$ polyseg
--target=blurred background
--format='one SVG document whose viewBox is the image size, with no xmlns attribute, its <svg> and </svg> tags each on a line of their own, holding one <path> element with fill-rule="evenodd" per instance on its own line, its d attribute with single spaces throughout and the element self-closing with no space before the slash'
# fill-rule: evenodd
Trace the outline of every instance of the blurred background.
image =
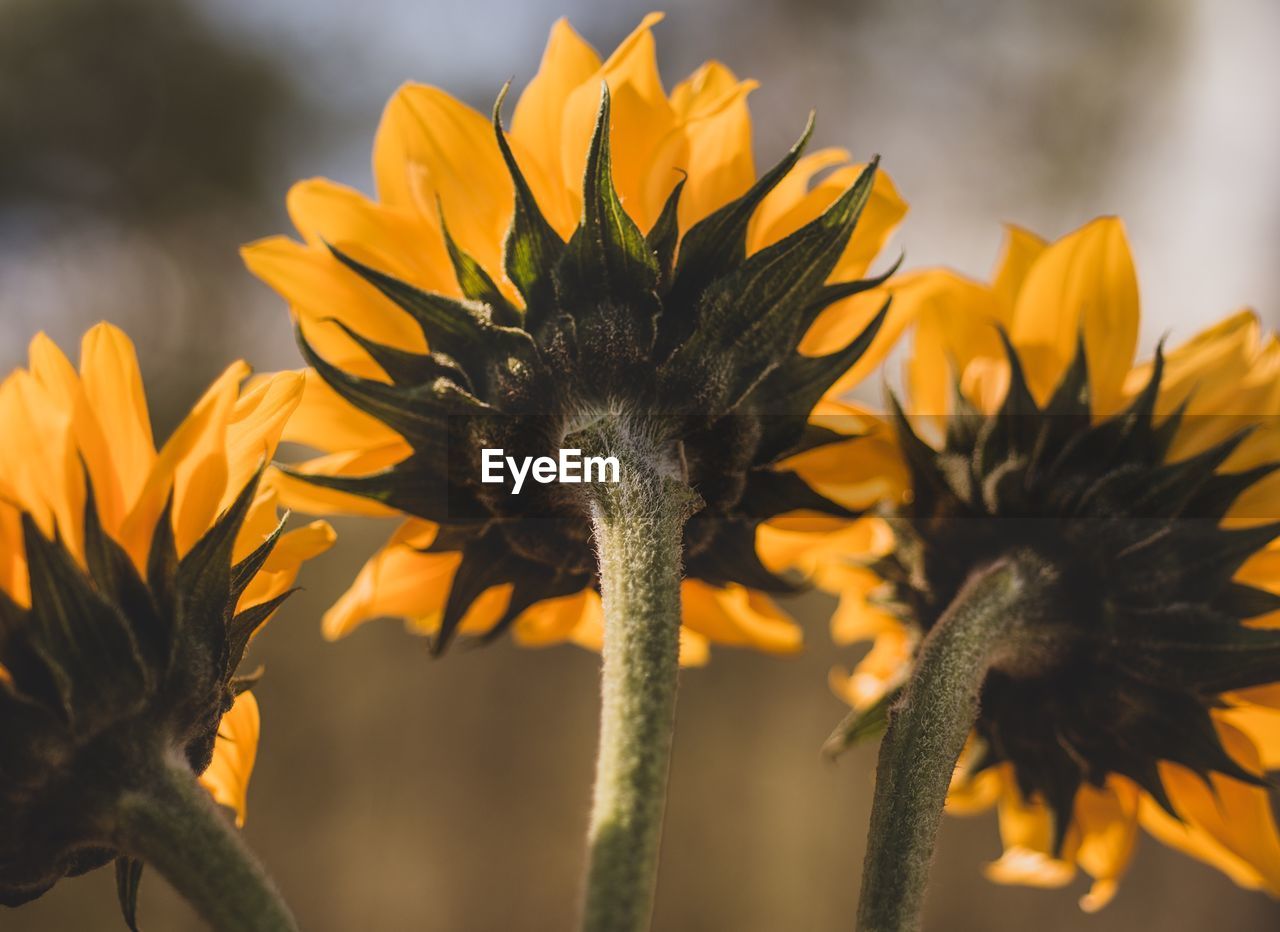
<svg viewBox="0 0 1280 932">
<path fill-rule="evenodd" d="M 297 365 L 286 313 L 276 297 L 241 269 L 236 245 L 287 228 L 283 196 L 292 179 L 322 174 L 370 191 L 369 150 L 383 102 L 406 78 L 438 84 L 484 110 L 508 76 L 520 87 L 535 71 L 550 23 L 562 14 L 606 54 L 647 11 L 646 3 L 575 0 L 364 0 L 356 4 L 264 0 L 0 0 L 0 366 L 7 372 L 40 328 L 71 350 L 89 324 L 106 317 L 138 340 L 158 429 L 165 433 L 215 374 L 238 355 L 265 369 Z M 984 277 L 1008 220 L 1055 238 L 1102 212 L 1125 217 L 1137 259 L 1144 307 L 1144 347 L 1168 331 L 1177 339 L 1239 306 L 1254 306 L 1272 326 L 1280 314 L 1280 58 L 1280 6 L 1272 0 L 924 0 L 910 4 L 879 0 L 673 0 L 656 35 L 668 87 L 709 57 L 763 83 L 753 97 L 758 161 L 771 164 L 796 135 L 810 106 L 819 109 L 818 142 L 879 154 L 913 208 L 897 239 L 912 265 L 947 264 Z M 393 622 L 372 623 L 338 646 L 320 640 L 317 619 L 391 528 L 368 522 L 339 522 L 340 545 L 305 573 L 306 586 L 255 645 L 265 726 L 246 832 L 309 930 L 557 930 L 572 927 L 596 736 L 597 657 L 575 648 L 458 650 L 436 663 Z M 657 930 L 833 930 L 851 928 L 873 777 L 874 748 L 829 765 L 816 750 L 844 710 L 825 685 L 828 668 L 857 660 L 825 637 L 832 601 L 811 595 L 790 605 L 810 632 L 807 652 L 785 661 L 721 649 L 709 668 L 684 675 L 656 922 Z M 1144 844 L 1118 897 L 1102 914 L 1086 918 L 1074 905 L 1085 884 L 1049 893 L 991 886 L 980 867 L 1000 852 L 993 816 L 945 822 L 927 922 L 936 930 L 1276 930 L 1280 907 L 1151 842 Z M 64 883 L 31 907 L 0 913 L 0 930 L 120 930 L 110 870 Z M 142 920 L 148 930 L 200 929 L 199 922 L 154 874 L 143 881 Z"/>
</svg>

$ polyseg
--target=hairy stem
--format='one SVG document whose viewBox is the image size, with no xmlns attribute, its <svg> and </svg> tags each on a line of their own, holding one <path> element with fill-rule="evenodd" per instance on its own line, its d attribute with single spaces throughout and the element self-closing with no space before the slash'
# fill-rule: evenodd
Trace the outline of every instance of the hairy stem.
<svg viewBox="0 0 1280 932">
<path fill-rule="evenodd" d="M 937 832 L 954 769 L 978 714 L 981 687 L 991 666 L 1014 651 L 1015 633 L 1024 625 L 1040 591 L 1045 569 L 1028 555 L 1011 555 L 972 576 L 922 642 L 912 675 L 890 712 L 888 728 L 881 746 L 866 857 L 864 863 L 857 929 L 861 932 L 914 932 L 920 928 L 923 903 Z"/>
<path fill-rule="evenodd" d="M 122 851 L 150 865 L 163 874 L 217 932 L 296 932 L 298 925 L 258 861 L 179 755 L 170 755 L 136 777 L 135 788 L 121 795 L 112 813 L 112 841 Z"/>
<path fill-rule="evenodd" d="M 593 805 L 589 830 L 589 854 L 582 928 L 588 932 L 634 932 L 648 928 L 652 911 L 675 713 L 679 643 L 682 528 L 697 504 L 697 496 L 679 480 L 660 471 L 651 456 L 626 454 L 622 445 L 620 482 L 596 487 L 590 506 L 598 557 L 604 617 L 601 726 Z M 615 434 L 607 446 L 616 454 L 620 447 Z"/>
</svg>

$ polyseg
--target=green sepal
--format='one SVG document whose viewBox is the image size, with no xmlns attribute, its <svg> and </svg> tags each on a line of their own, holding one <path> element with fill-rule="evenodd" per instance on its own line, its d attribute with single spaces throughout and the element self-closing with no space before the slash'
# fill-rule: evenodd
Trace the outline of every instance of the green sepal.
<svg viewBox="0 0 1280 932">
<path fill-rule="evenodd" d="M 746 240 L 750 220 L 763 200 L 794 167 L 811 138 L 815 123 L 815 117 L 812 112 L 799 139 L 778 163 L 758 179 L 744 195 L 717 210 L 691 227 L 682 239 L 672 285 L 673 303 L 690 302 L 714 279 L 742 263 L 746 257 Z"/>
<path fill-rule="evenodd" d="M 271 533 L 248 555 L 231 567 L 231 579 L 228 602 L 235 605 L 249 585 L 263 567 L 273 551 L 281 536 L 291 513 L 286 511 Z"/>
<path fill-rule="evenodd" d="M 835 759 L 854 746 L 864 741 L 880 737 L 887 730 L 889 709 L 902 693 L 902 687 L 898 687 L 887 692 L 866 709 L 857 709 L 851 710 L 826 740 L 822 747 L 823 754 L 830 758 Z"/>
<path fill-rule="evenodd" d="M 869 195 L 879 160 L 873 160 L 850 188 L 820 216 L 782 240 L 750 256 L 738 269 L 709 284 L 701 300 L 696 331 L 675 350 L 665 368 L 672 377 L 696 384 L 705 383 L 710 359 L 724 372 L 719 381 L 729 407 L 748 393 L 780 360 L 795 350 L 807 328 L 804 313 L 840 258 Z"/>
<path fill-rule="evenodd" d="M 901 253 L 887 270 L 871 278 L 826 284 L 819 290 L 816 298 L 805 313 L 805 319 L 811 322 L 817 318 L 823 310 L 835 303 L 883 286 L 900 269 L 905 257 Z"/>
<path fill-rule="evenodd" d="M 679 224 L 678 215 L 680 198 L 687 181 L 687 173 L 681 176 L 668 196 L 658 218 L 645 237 L 648 248 L 653 253 L 660 275 L 660 286 L 669 285 L 673 269 L 673 264 L 679 239 Z"/>
<path fill-rule="evenodd" d="M 228 672 L 234 671 L 238 666 L 254 633 L 299 589 L 294 587 L 264 602 L 236 613 L 227 627 L 228 655 Z"/>
<path fill-rule="evenodd" d="M 515 202 L 513 218 L 504 246 L 504 266 L 509 278 L 525 299 L 525 326 L 532 331 L 538 329 L 550 316 L 555 306 L 554 286 L 551 271 L 558 262 L 565 247 L 564 241 L 545 218 L 511 150 L 501 123 L 501 108 L 509 86 L 509 81 L 499 93 L 492 112 L 492 122 L 495 136 L 515 189 Z"/>
<path fill-rule="evenodd" d="M 503 326 L 519 327 L 523 321 L 523 313 L 508 301 L 492 278 L 479 262 L 459 247 L 451 235 L 446 222 L 443 207 L 437 198 L 437 208 L 441 224 L 441 231 L 460 289 L 467 298 L 487 305 L 490 309 L 494 322 Z"/>
<path fill-rule="evenodd" d="M 751 396 L 753 404 L 761 413 L 775 415 L 811 411 L 830 389 L 868 350 L 879 333 L 888 315 L 893 300 L 889 297 L 866 326 L 844 348 L 823 356 L 807 356 L 794 354 L 770 373 Z"/>
<path fill-rule="evenodd" d="M 419 289 L 410 284 L 368 266 L 330 245 L 330 250 L 339 261 L 354 271 L 412 317 L 419 326 L 432 352 L 441 352 L 457 360 L 474 380 L 484 371 L 487 360 L 496 349 L 514 353 L 532 352 L 532 344 L 527 333 L 517 328 L 501 326 L 492 321 L 490 307 L 474 302 L 457 300 Z"/>
<path fill-rule="evenodd" d="M 144 867 L 143 862 L 137 859 L 122 856 L 115 859 L 116 891 L 123 919 L 130 932 L 141 932 L 138 922 L 137 899 Z"/>
<path fill-rule="evenodd" d="M 143 701 L 150 684 L 149 673 L 128 622 L 111 603 L 97 593 L 60 540 L 48 541 L 27 512 L 21 518 L 31 593 L 31 606 L 24 631 L 30 645 L 55 675 L 61 695 L 61 708 L 76 733 L 92 732 L 100 717 L 115 715 L 122 709 L 131 709 Z"/>
<path fill-rule="evenodd" d="M 348 337 L 365 351 L 394 384 L 404 386 L 418 386 L 439 378 L 450 378 L 469 391 L 473 390 L 470 378 L 464 370 L 442 354 L 435 353 L 419 354 L 368 339 L 337 318 L 329 318 L 323 321 L 338 326 Z"/>
<path fill-rule="evenodd" d="M 755 469 L 748 474 L 747 483 L 740 502 L 740 509 L 747 517 L 764 520 L 799 511 L 811 511 L 831 516 L 849 518 L 857 517 L 858 513 L 822 495 L 810 486 L 798 473 L 789 470 Z"/>
<path fill-rule="evenodd" d="M 448 419 L 451 415 L 465 415 L 492 412 L 491 408 L 448 377 L 437 377 L 427 384 L 404 386 L 366 379 L 351 374 L 328 362 L 313 349 L 299 326 L 296 331 L 298 346 L 306 361 L 334 391 L 358 409 L 376 418 L 401 435 L 418 449 L 441 450 L 447 445 Z"/>
<path fill-rule="evenodd" d="M 325 475 L 304 473 L 285 466 L 278 466 L 283 473 L 298 480 L 323 488 L 368 499 L 394 509 L 438 523 L 451 523 L 455 520 L 450 514 L 449 491 L 439 469 L 416 471 L 412 457 L 397 466 L 360 476 Z"/>
<path fill-rule="evenodd" d="M 610 155 L 610 99 L 607 85 L 602 85 L 600 106 L 588 151 L 583 186 L 583 217 L 570 239 L 555 272 L 558 304 L 573 317 L 579 350 L 602 362 L 602 372 L 610 376 L 630 364 L 647 361 L 656 337 L 656 322 L 663 308 L 655 292 L 660 278 L 657 261 L 643 234 L 625 211 L 613 183 Z"/>
<path fill-rule="evenodd" d="M 624 209 L 613 183 L 610 153 L 610 96 L 607 84 L 602 83 L 599 109 L 588 150 L 583 185 L 583 215 L 580 224 L 570 239 L 557 266 L 562 304 L 573 312 L 583 303 L 595 304 L 603 300 L 622 303 L 656 287 L 659 276 L 658 262 L 645 237 Z"/>
</svg>

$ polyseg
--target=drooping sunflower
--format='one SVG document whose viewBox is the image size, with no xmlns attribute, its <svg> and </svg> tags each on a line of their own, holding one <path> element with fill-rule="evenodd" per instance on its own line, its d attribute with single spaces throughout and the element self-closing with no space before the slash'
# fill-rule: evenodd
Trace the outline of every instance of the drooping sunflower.
<svg viewBox="0 0 1280 932">
<path fill-rule="evenodd" d="M 756 177 L 746 97 L 755 85 L 710 62 L 667 95 L 656 67 L 652 15 L 604 61 L 563 21 L 555 25 L 539 71 L 516 104 L 509 131 L 432 86 L 405 85 L 387 106 L 374 146 L 375 201 L 323 179 L 295 184 L 287 203 L 304 242 L 276 236 L 245 248 L 247 266 L 290 301 L 311 367 L 302 404 L 284 436 L 325 453 L 274 479 L 289 505 L 316 513 L 406 514 L 408 519 L 325 618 L 325 633 L 338 638 L 374 616 L 399 616 L 442 648 L 457 632 L 488 637 L 511 626 L 523 644 L 601 643 L 601 610 L 589 527 L 579 502 L 559 489 L 481 485 L 481 450 L 553 455 L 600 411 L 642 411 L 678 461 L 678 470 L 705 503 L 685 529 L 682 644 L 685 663 L 702 659 L 708 641 L 781 652 L 797 649 L 801 634 L 768 596 L 790 588 L 777 574 L 787 555 L 757 549 L 757 528 L 780 515 L 807 511 L 814 532 L 879 496 L 886 438 L 864 437 L 857 478 L 825 453 L 865 425 L 858 410 L 835 399 L 873 367 L 901 325 L 895 313 L 880 327 L 885 297 L 878 280 L 861 280 L 906 209 L 887 176 L 833 148 L 801 156 L 809 131 L 775 168 Z"/>
<path fill-rule="evenodd" d="M 0 672 L 0 902 L 13 907 L 40 895 L 60 879 L 117 860 L 123 906 L 130 923 L 142 860 L 153 860 L 187 896 L 201 852 L 176 850 L 199 835 L 162 817 L 190 784 L 245 819 L 247 785 L 256 754 L 260 718 L 248 677 L 236 673 L 252 635 L 287 597 L 302 562 L 328 548 L 333 534 L 324 521 L 282 534 L 275 492 L 257 482 L 304 387 L 296 374 L 272 376 L 241 392 L 248 368 L 239 362 L 225 371 L 157 452 L 134 348 L 122 331 L 102 323 L 84 336 L 79 371 L 44 334 L 31 341 L 28 368 L 15 370 L 0 388 Z M 174 839 L 145 824 L 148 817 L 179 832 Z M 234 874 L 223 860 L 200 864 Z"/>
<path fill-rule="evenodd" d="M 895 713 L 922 660 L 956 622 L 956 611 L 1002 564 L 1020 566 L 1006 590 L 1002 633 L 972 647 L 979 664 L 973 683 L 976 719 L 952 778 L 946 808 L 960 814 L 997 806 L 1005 854 L 986 869 L 993 881 L 1057 887 L 1083 871 L 1094 879 L 1081 907 L 1096 911 L 1114 896 L 1141 830 L 1218 868 L 1241 885 L 1280 895 L 1280 846 L 1265 773 L 1280 766 L 1280 488 L 1274 473 L 1280 454 L 1280 346 L 1251 313 L 1241 312 L 1142 364 L 1133 362 L 1140 324 L 1136 276 L 1122 224 L 1102 218 L 1052 244 L 1012 228 L 991 285 L 939 270 L 904 276 L 895 297 L 916 320 L 906 372 L 907 402 L 894 418 L 910 479 L 908 496 L 867 534 L 881 559 L 830 571 L 844 594 L 833 624 L 838 641 L 875 641 L 850 676 L 834 675 L 832 684 L 856 710 L 833 737 L 833 749 L 880 729 Z"/>
</svg>

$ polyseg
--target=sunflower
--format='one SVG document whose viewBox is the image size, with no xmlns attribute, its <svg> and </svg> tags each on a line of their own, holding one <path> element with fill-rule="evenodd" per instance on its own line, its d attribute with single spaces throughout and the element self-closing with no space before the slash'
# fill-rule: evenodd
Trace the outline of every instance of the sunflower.
<svg viewBox="0 0 1280 932">
<path fill-rule="evenodd" d="M 888 439 L 863 437 L 857 478 L 829 450 L 872 422 L 837 398 L 873 367 L 902 323 L 895 313 L 880 327 L 885 297 L 879 279 L 861 280 L 906 209 L 887 176 L 833 148 L 801 156 L 810 130 L 776 167 L 756 177 L 746 96 L 755 87 L 719 63 L 707 63 L 667 95 L 657 72 L 651 14 L 604 62 L 563 20 L 554 26 L 540 69 L 517 102 L 509 131 L 435 88 L 408 83 L 389 101 L 373 146 L 377 201 L 325 180 L 295 184 L 287 203 L 303 242 L 275 236 L 244 248 L 247 266 L 290 301 L 309 364 L 303 400 L 284 437 L 324 453 L 271 479 L 289 505 L 315 513 L 402 514 L 409 517 L 324 618 L 325 635 L 336 639 L 375 616 L 400 617 L 442 649 L 456 633 L 490 638 L 510 627 L 524 645 L 575 642 L 598 649 L 603 635 L 597 573 L 584 509 L 562 489 L 480 485 L 482 449 L 553 455 L 601 412 L 642 412 L 704 504 L 684 529 L 683 662 L 702 661 L 710 642 L 781 652 L 798 649 L 801 634 L 769 596 L 792 588 L 778 573 L 787 565 L 787 546 L 771 553 L 756 537 L 761 525 L 794 511 L 786 543 L 807 529 L 813 537 L 879 496 Z"/>
<path fill-rule="evenodd" d="M 986 870 L 998 882 L 1056 887 L 1069 883 L 1079 868 L 1094 880 L 1081 905 L 1092 912 L 1110 901 L 1135 849 L 1140 830 L 1216 867 L 1243 886 L 1280 894 L 1280 847 L 1265 773 L 1280 766 L 1280 531 L 1280 483 L 1273 474 L 1280 451 L 1280 344 L 1244 311 L 1142 364 L 1133 363 L 1139 328 L 1137 279 L 1121 222 L 1102 218 L 1052 244 L 1011 228 L 993 282 L 986 285 L 943 270 L 904 276 L 895 297 L 916 319 L 906 376 L 909 404 L 895 418 L 911 480 L 909 497 L 865 533 L 860 547 L 882 554 L 878 561 L 832 571 L 844 594 L 833 624 L 838 641 L 873 640 L 874 646 L 849 676 L 834 675 L 834 686 L 856 710 L 833 737 L 833 749 L 883 727 L 956 604 L 1002 561 L 1032 567 L 1020 580 L 1036 595 L 1009 596 L 1010 630 L 985 647 L 973 727 L 952 777 L 946 808 L 960 814 L 997 806 L 1005 854 Z"/>
<path fill-rule="evenodd" d="M 247 678 L 235 674 L 251 637 L 285 599 L 302 562 L 328 548 L 333 534 L 323 521 L 282 535 L 275 491 L 258 487 L 258 478 L 303 390 L 300 375 L 270 377 L 241 392 L 248 371 L 242 362 L 228 367 L 158 452 L 155 446 L 134 347 L 122 331 L 103 323 L 84 335 L 79 372 L 51 340 L 41 334 L 30 343 L 29 368 L 15 370 L 0 388 L 0 639 L 0 902 L 13 906 L 40 895 L 59 879 L 118 859 L 123 905 L 131 917 L 142 852 L 119 826 L 121 800 L 147 793 L 147 768 L 161 756 L 194 786 L 197 776 L 209 795 L 243 820 L 259 729 L 258 709 Z"/>
</svg>

